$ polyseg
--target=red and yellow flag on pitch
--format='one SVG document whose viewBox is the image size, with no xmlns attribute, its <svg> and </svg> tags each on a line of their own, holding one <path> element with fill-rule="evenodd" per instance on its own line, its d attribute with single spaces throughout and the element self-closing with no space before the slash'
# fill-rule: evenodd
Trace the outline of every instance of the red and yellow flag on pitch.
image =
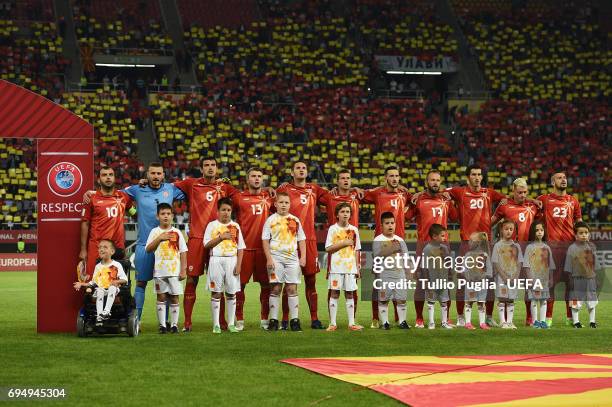
<svg viewBox="0 0 612 407">
<path fill-rule="evenodd" d="M 367 387 L 413 406 L 534 406 L 612 406 L 612 354 L 563 354 L 559 355 L 507 355 L 485 356 L 406 356 L 384 357 L 288 359 L 282 361 L 326 376 Z"/>
</svg>

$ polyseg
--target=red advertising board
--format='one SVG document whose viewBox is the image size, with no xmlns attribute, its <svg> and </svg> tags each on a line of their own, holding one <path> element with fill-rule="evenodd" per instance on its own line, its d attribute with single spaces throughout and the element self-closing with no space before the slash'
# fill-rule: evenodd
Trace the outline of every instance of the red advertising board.
<svg viewBox="0 0 612 407">
<path fill-rule="evenodd" d="M 38 139 L 38 186 L 37 327 L 38 332 L 74 332 L 76 315 L 82 297 L 70 287 L 76 275 L 75 268 L 79 247 L 80 203 L 83 191 L 93 187 L 93 149 L 94 129 L 91 124 L 61 106 L 42 96 L 4 80 L 0 80 L 0 137 Z"/>
<path fill-rule="evenodd" d="M 82 296 L 73 290 L 72 284 L 76 279 L 76 267 L 80 245 L 80 230 L 83 192 L 93 188 L 93 144 L 91 140 L 72 140 L 68 143 L 62 139 L 39 139 L 38 144 L 38 172 L 40 181 L 38 185 L 38 270 L 38 304 L 47 304 L 43 307 L 38 306 L 38 330 L 42 332 L 58 331 L 63 332 L 75 330 L 75 317 L 79 307 L 82 303 Z"/>
<path fill-rule="evenodd" d="M 38 238 L 37 232 L 36 228 L 32 230 L 0 230 L 0 244 L 4 244 L 17 243 L 21 237 L 25 243 L 36 243 Z"/>
<path fill-rule="evenodd" d="M 37 271 L 37 256 L 35 253 L 13 254 L 2 253 L 0 256 L 0 272 L 25 271 Z"/>
</svg>

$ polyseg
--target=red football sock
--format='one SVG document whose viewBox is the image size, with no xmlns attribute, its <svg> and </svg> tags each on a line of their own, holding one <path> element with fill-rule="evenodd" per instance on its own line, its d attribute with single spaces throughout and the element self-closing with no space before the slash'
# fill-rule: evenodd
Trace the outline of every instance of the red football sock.
<svg viewBox="0 0 612 407">
<path fill-rule="evenodd" d="M 372 300 L 371 306 L 372 312 L 372 319 L 374 320 L 378 320 L 379 318 L 379 312 L 378 301 L 376 300 Z"/>
<path fill-rule="evenodd" d="M 421 319 L 422 321 L 423 317 L 424 301 L 416 300 L 414 302 L 416 314 L 416 319 Z"/>
<path fill-rule="evenodd" d="M 220 300 L 220 316 L 219 320 L 221 329 L 226 330 L 228 326 L 225 315 L 225 296 L 222 296 Z"/>
<path fill-rule="evenodd" d="M 485 304 L 486 308 L 486 316 L 492 316 L 495 302 L 493 301 L 495 300 L 487 300 Z"/>
<path fill-rule="evenodd" d="M 318 296 L 316 290 L 316 274 L 311 274 L 313 275 L 304 276 L 305 284 L 305 288 L 306 296 L 310 311 L 311 320 L 318 320 Z"/>
<path fill-rule="evenodd" d="M 553 300 L 552 298 L 547 300 L 547 305 L 546 318 L 552 318 L 554 305 L 554 298 Z"/>
<path fill-rule="evenodd" d="M 282 295 L 282 321 L 288 321 L 289 310 L 288 301 L 288 297 L 285 288 L 285 286 L 283 286 Z"/>
<path fill-rule="evenodd" d="M 267 284 L 260 284 L 260 299 L 261 309 L 260 316 L 261 320 L 269 320 L 269 306 L 270 286 Z"/>
<path fill-rule="evenodd" d="M 458 316 L 462 316 L 464 312 L 465 303 L 464 301 L 456 300 L 456 308 L 457 314 Z"/>
<path fill-rule="evenodd" d="M 526 311 L 526 319 L 532 319 L 531 308 L 531 301 L 527 300 L 525 301 Z"/>
<path fill-rule="evenodd" d="M 240 291 L 235 294 L 236 296 L 236 320 L 244 320 L 243 309 L 245 301 L 245 289 L 246 285 L 242 284 L 241 285 L 241 291 Z"/>
<path fill-rule="evenodd" d="M 399 322 L 399 318 L 397 310 L 397 301 L 395 300 L 393 300 L 394 314 L 394 320 L 396 323 Z"/>
<path fill-rule="evenodd" d="M 184 327 L 191 327 L 192 323 L 192 315 L 194 306 L 196 299 L 196 291 L 197 283 L 188 280 L 185 287 L 184 298 Z"/>
</svg>

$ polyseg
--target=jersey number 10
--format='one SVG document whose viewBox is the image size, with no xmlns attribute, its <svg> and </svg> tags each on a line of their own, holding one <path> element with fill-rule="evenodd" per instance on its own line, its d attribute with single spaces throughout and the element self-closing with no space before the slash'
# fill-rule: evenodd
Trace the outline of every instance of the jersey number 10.
<svg viewBox="0 0 612 407">
<path fill-rule="evenodd" d="M 116 207 L 107 207 L 106 209 L 108 218 L 114 218 L 118 216 L 118 208 Z"/>
</svg>

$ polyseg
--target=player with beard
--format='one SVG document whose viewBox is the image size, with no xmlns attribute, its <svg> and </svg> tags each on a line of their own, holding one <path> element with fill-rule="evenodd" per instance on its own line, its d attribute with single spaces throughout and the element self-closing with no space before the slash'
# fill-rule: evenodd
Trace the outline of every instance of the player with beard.
<svg viewBox="0 0 612 407">
<path fill-rule="evenodd" d="M 326 206 L 327 220 L 327 227 L 329 228 L 337 222 L 336 211 L 336 207 L 341 203 L 349 203 L 351 210 L 351 215 L 349 219 L 349 224 L 359 229 L 359 206 L 360 200 L 357 191 L 351 185 L 351 171 L 347 169 L 340 169 L 337 174 L 336 194 L 328 194 L 322 197 L 321 203 Z M 357 315 L 358 293 L 358 289 L 352 292 L 346 292 L 353 297 L 354 302 L 354 314 Z M 328 290 L 328 304 L 331 294 L 331 290 Z M 329 269 L 329 262 L 332 256 L 328 256 L 328 271 Z M 357 254 L 359 257 L 359 250 Z"/>
<path fill-rule="evenodd" d="M 307 182 L 308 169 L 305 161 L 297 160 L 293 164 L 291 173 L 293 180 L 278 187 L 276 192 L 283 192 L 288 194 L 290 198 L 290 208 L 289 213 L 298 218 L 304 230 L 306 238 L 306 265 L 301 269 L 304 275 L 306 298 L 310 311 L 312 329 L 325 329 L 318 317 L 318 298 L 316 290 L 316 275 L 320 270 L 318 263 L 318 253 L 315 229 L 315 208 L 322 203 L 329 192 L 325 189 L 315 184 Z M 283 298 L 282 302 L 283 314 L 282 326 L 285 330 L 288 323 L 289 309 L 286 292 L 283 289 Z"/>
<path fill-rule="evenodd" d="M 567 178 L 565 172 L 556 172 L 551 178 L 552 192 L 536 198 L 543 203 L 543 216 L 546 227 L 548 243 L 552 250 L 556 269 L 553 278 L 553 283 L 550 288 L 550 296 L 547 302 L 546 322 L 548 327 L 552 327 L 552 320 L 554 301 L 554 291 L 556 283 L 565 282 L 566 318 L 566 324 L 571 325 L 571 310 L 569 306 L 569 286 L 567 276 L 563 271 L 567 249 L 574 239 L 574 228 L 576 223 L 582 221 L 581 207 L 579 201 L 567 192 Z"/>
<path fill-rule="evenodd" d="M 518 178 L 513 182 L 512 189 L 512 198 L 508 199 L 506 203 L 497 207 L 491 221 L 492 228 L 499 222 L 505 219 L 513 222 L 517 225 L 517 229 L 512 237 L 513 240 L 518 240 L 520 246 L 524 250 L 529 240 L 529 236 L 531 225 L 539 214 L 539 208 L 535 203 L 527 201 L 528 187 L 526 180 L 523 178 Z M 531 303 L 527 296 L 527 290 L 525 293 L 526 317 L 526 326 L 532 326 Z"/>
<path fill-rule="evenodd" d="M 483 174 L 481 166 L 476 165 L 467 166 L 466 173 L 467 185 L 451 187 L 446 190 L 455 203 L 457 208 L 460 225 L 460 236 L 462 243 L 461 255 L 467 250 L 469 237 L 474 233 L 483 232 L 491 239 L 491 216 L 493 205 L 496 203 L 506 199 L 505 195 L 494 190 L 494 189 L 482 187 Z M 457 326 L 465 326 L 465 319 L 463 315 L 464 307 L 464 294 L 463 290 L 457 290 L 456 294 Z M 491 294 L 487 299 L 486 306 L 487 324 L 492 327 L 497 325 L 492 317 L 494 302 L 494 297 Z"/>
<path fill-rule="evenodd" d="M 124 223 L 125 212 L 131 205 L 131 198 L 122 191 L 117 191 L 115 187 L 115 174 L 113 168 L 106 166 L 101 166 L 98 177 L 99 190 L 89 196 L 88 202 L 83 204 L 80 242 L 81 246 L 79 257 L 84 264 L 87 276 L 91 278 L 98 258 L 98 247 L 101 240 L 110 240 L 116 249 L 114 255 L 115 259 L 124 257 L 125 240 Z"/>
<path fill-rule="evenodd" d="M 217 179 L 218 168 L 216 158 L 212 156 L 208 156 L 201 159 L 202 178 L 188 178 L 173 184 L 183 192 L 189 201 L 189 231 L 187 263 L 187 281 L 184 296 L 184 307 L 185 319 L 183 331 L 188 332 L 192 331 L 192 316 L 194 305 L 196 301 L 196 289 L 200 276 L 204 274 L 204 269 L 209 259 L 209 250 L 205 248 L 203 243 L 204 233 L 208 224 L 218 218 L 217 204 L 219 199 L 226 197 L 230 198 L 239 193 L 238 189 Z M 220 324 L 222 329 L 227 329 L 227 324 L 225 320 L 224 301 L 220 303 Z"/>
<path fill-rule="evenodd" d="M 455 220 L 457 217 L 457 211 L 452 201 L 441 192 L 441 177 L 440 172 L 433 170 L 426 174 L 426 191 L 418 196 L 415 203 L 410 205 L 405 215 L 405 220 L 409 222 L 416 217 L 417 233 L 417 248 L 416 252 L 417 256 L 421 255 L 423 248 L 431 239 L 429 231 L 433 224 L 439 224 L 446 230 L 449 219 Z M 424 328 L 423 314 L 424 302 L 424 292 L 421 286 L 417 285 L 415 292 L 415 302 L 416 319 L 415 328 Z M 444 233 L 444 242 L 448 243 L 448 234 Z M 448 302 L 447 311 L 450 307 L 450 299 Z"/>
<path fill-rule="evenodd" d="M 375 213 L 374 217 L 376 221 L 375 236 L 382 234 L 382 222 L 381 217 L 383 213 L 390 212 L 393 216 L 395 220 L 395 234 L 404 240 L 405 236 L 405 226 L 404 215 L 405 209 L 412 196 L 401 187 L 400 182 L 400 173 L 399 168 L 395 165 L 389 165 L 385 170 L 385 186 L 365 191 L 362 203 L 374 204 L 375 209 Z M 379 328 L 378 316 L 379 314 L 377 292 L 373 287 L 372 298 L 372 319 L 371 328 Z M 395 308 L 395 317 L 397 323 L 398 321 L 397 309 Z M 394 307 L 396 306 L 394 301 Z"/>
<path fill-rule="evenodd" d="M 268 329 L 270 286 L 266 266 L 266 257 L 263 249 L 261 237 L 264 223 L 273 211 L 273 200 L 268 192 L 263 190 L 263 170 L 254 166 L 247 171 L 247 183 L 248 189 L 234 196 L 233 204 L 237 222 L 241 227 L 246 247 L 243 253 L 240 279 L 241 283 L 241 291 L 236 293 L 237 304 L 236 311 L 236 329 L 240 330 L 244 329 L 244 319 L 243 310 L 245 299 L 245 288 L 252 275 L 254 281 L 260 284 L 260 302 L 261 306 L 260 319 L 260 324 L 263 329 Z"/>
<path fill-rule="evenodd" d="M 147 239 L 152 229 L 159 226 L 159 221 L 157 217 L 157 206 L 162 203 L 172 205 L 174 200 L 183 200 L 185 197 L 181 190 L 169 183 L 164 183 L 164 171 L 162 163 L 154 162 L 147 167 L 146 179 L 142 180 L 139 184 L 130 186 L 122 190 L 135 202 L 138 214 L 137 227 L 137 239 L 134 251 L 135 255 L 134 260 L 136 271 L 136 286 L 134 292 L 135 303 L 139 320 L 141 320 L 145 299 L 146 288 L 149 281 L 153 280 L 155 254 L 145 251 Z M 84 203 L 88 203 L 94 191 L 88 191 L 84 197 Z"/>
</svg>

